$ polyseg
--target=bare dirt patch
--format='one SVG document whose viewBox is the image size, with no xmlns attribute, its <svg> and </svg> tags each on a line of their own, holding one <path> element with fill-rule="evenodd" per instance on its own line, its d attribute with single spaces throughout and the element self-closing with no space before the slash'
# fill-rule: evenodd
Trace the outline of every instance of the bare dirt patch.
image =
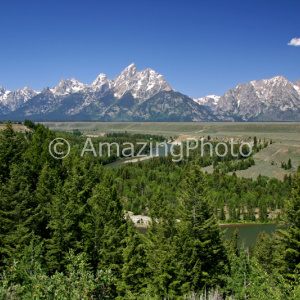
<svg viewBox="0 0 300 300">
<path fill-rule="evenodd" d="M 31 130 L 25 126 L 20 124 L 14 124 L 12 125 L 14 130 L 14 131 L 19 132 L 30 132 Z M 6 125 L 4 124 L 0 124 L 0 130 L 4 130 L 6 127 Z"/>
</svg>

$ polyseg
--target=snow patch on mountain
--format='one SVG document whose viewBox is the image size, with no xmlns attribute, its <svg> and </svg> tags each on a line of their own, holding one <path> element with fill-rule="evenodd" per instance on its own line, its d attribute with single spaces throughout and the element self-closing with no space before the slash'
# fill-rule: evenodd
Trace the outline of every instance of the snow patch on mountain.
<svg viewBox="0 0 300 300">
<path fill-rule="evenodd" d="M 114 95 L 117 98 L 121 98 L 125 93 L 130 92 L 134 98 L 137 98 L 145 100 L 153 96 L 159 92 L 164 91 L 169 91 L 173 90 L 171 87 L 161 74 L 156 73 L 153 69 L 147 69 L 140 71 L 137 70 L 136 66 L 133 62 L 119 75 L 115 77 L 113 85 Z"/>
<path fill-rule="evenodd" d="M 210 109 L 214 110 L 217 105 L 219 100 L 220 100 L 220 96 L 214 95 L 207 95 L 207 96 L 200 98 L 193 98 L 193 100 L 197 103 L 201 105 L 204 105 L 210 107 Z"/>
<path fill-rule="evenodd" d="M 11 93 L 11 91 L 4 89 L 1 85 L 0 88 L 0 102 L 5 103 L 5 101 L 10 93 Z"/>
<path fill-rule="evenodd" d="M 40 93 L 52 93 L 51 98 L 57 99 L 64 98 L 75 93 L 82 93 L 86 94 L 85 100 L 82 106 L 87 106 L 96 98 L 111 90 L 116 98 L 120 99 L 127 92 L 131 93 L 134 98 L 137 98 L 143 101 L 162 91 L 175 91 L 165 80 L 163 76 L 150 69 L 138 71 L 136 65 L 132 63 L 122 71 L 120 75 L 118 75 L 112 80 L 102 73 L 98 75 L 91 85 L 88 85 L 80 82 L 74 78 L 68 79 L 63 78 L 56 87 L 44 89 L 42 92 L 32 90 L 30 87 L 26 87 L 22 90 L 17 90 L 13 92 L 5 90 L 2 86 L 0 89 L 0 101 L 11 110 L 13 111 L 33 97 Z"/>
<path fill-rule="evenodd" d="M 85 89 L 88 85 L 80 82 L 74 78 L 70 79 L 71 80 L 63 78 L 59 83 L 58 85 L 51 89 L 50 90 L 55 96 L 59 96 L 72 94 L 73 93 L 77 93 Z"/>
<path fill-rule="evenodd" d="M 27 86 L 22 89 L 17 89 L 14 91 L 5 90 L 3 87 L 0 87 L 0 102 L 10 110 L 12 111 L 19 107 L 25 103 L 30 99 L 40 93 L 40 91 L 36 91 L 31 88 L 31 87 Z"/>
<path fill-rule="evenodd" d="M 0 113 L 4 115 L 17 111 L 17 115 L 26 116 L 52 113 L 56 111 L 63 116 L 69 116 L 83 113 L 90 114 L 98 114 L 101 118 L 116 119 L 121 118 L 125 115 L 129 118 L 136 118 L 136 120 L 147 120 L 164 111 L 182 116 L 188 102 L 193 111 L 198 111 L 190 118 L 194 120 L 207 119 L 231 121 L 236 120 L 263 120 L 277 120 L 300 120 L 300 79 L 293 83 L 282 76 L 276 76 L 270 79 L 264 79 L 247 83 L 239 84 L 232 89 L 228 89 L 223 96 L 211 95 L 193 99 L 176 92 L 169 84 L 162 75 L 150 69 L 139 71 L 133 62 L 112 80 L 101 72 L 90 85 L 82 83 L 75 79 L 63 79 L 53 88 L 46 88 L 41 92 L 34 90 L 28 86 L 21 90 L 9 91 L 0 86 Z M 178 112 L 172 110 L 177 105 L 185 107 Z M 149 98 L 151 105 L 145 104 Z M 129 93 L 129 97 L 123 97 Z"/>
</svg>

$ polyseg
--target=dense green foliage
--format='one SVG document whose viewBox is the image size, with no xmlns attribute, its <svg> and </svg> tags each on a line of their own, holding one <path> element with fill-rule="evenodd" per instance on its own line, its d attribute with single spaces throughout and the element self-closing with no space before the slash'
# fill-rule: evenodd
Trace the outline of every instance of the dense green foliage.
<svg viewBox="0 0 300 300">
<path fill-rule="evenodd" d="M 288 163 L 284 163 L 284 162 L 281 163 L 281 167 L 286 170 L 288 170 L 292 168 L 291 158 L 290 160 L 289 158 Z"/>
<path fill-rule="evenodd" d="M 269 180 L 265 177 L 260 176 L 255 180 L 242 178 L 238 178 L 235 174 L 227 175 L 223 172 L 216 171 L 212 174 L 205 174 L 206 179 L 204 183 L 206 190 L 206 196 L 213 208 L 216 216 L 219 220 L 235 221 L 242 220 L 251 221 L 255 221 L 255 208 L 259 208 L 266 214 L 260 214 L 261 220 L 266 221 L 268 220 L 267 216 L 270 211 L 283 208 L 284 201 L 290 194 L 290 182 L 288 178 L 283 182 L 273 178 Z M 143 163 L 123 165 L 116 169 L 111 170 L 117 180 L 119 193 L 123 196 L 124 208 L 129 211 L 132 211 L 136 214 L 143 214 L 148 215 L 150 210 L 153 209 L 153 202 L 161 186 L 163 186 L 162 193 L 163 193 L 167 203 L 173 203 L 178 204 L 178 200 L 183 190 L 182 183 L 192 166 L 199 166 L 198 162 L 191 160 L 176 163 L 172 162 L 172 156 L 167 157 L 162 157 L 149 161 Z"/>
<path fill-rule="evenodd" d="M 65 134 L 72 147 L 69 156 L 62 160 L 54 159 L 49 152 L 49 143 L 56 137 L 55 133 L 40 125 L 27 121 L 27 125 L 33 131 L 25 133 L 14 132 L 10 123 L 0 133 L 0 273 L 0 299 L 181 299 L 203 294 L 238 299 L 298 299 L 300 295 L 298 271 L 300 263 L 300 223 L 299 219 L 300 203 L 300 170 L 293 178 L 287 177 L 281 181 L 260 176 L 255 180 L 239 178 L 234 174 L 228 176 L 223 169 L 216 169 L 213 174 L 204 174 L 200 169 L 206 158 L 200 158 L 196 152 L 179 162 L 173 162 L 171 156 L 157 158 L 141 163 L 123 165 L 116 168 L 103 167 L 103 159 L 89 155 L 80 158 L 80 150 L 85 140 L 78 134 Z M 254 248 L 249 250 L 238 244 L 238 231 L 225 244 L 222 231 L 218 225 L 218 220 L 235 221 L 239 220 L 254 221 L 259 208 L 259 221 L 267 222 L 270 211 L 283 210 L 286 227 L 271 237 L 264 233 L 260 235 Z M 125 211 L 148 214 L 152 219 L 147 236 L 140 235 Z M 146 135 L 114 134 L 92 140 L 96 143 L 107 141 L 119 143 L 145 141 L 151 138 Z M 227 161 L 231 164 L 243 161 L 241 157 Z M 153 140 L 162 141 L 160 137 L 150 136 Z"/>
</svg>

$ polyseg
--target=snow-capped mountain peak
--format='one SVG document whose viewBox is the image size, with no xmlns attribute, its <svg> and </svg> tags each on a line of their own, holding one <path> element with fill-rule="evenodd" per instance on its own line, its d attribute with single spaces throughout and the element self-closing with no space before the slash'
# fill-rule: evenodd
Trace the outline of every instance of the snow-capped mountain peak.
<svg viewBox="0 0 300 300">
<path fill-rule="evenodd" d="M 300 98 L 300 78 L 297 83 L 297 81 L 293 84 L 293 88 L 298 92 Z"/>
<path fill-rule="evenodd" d="M 248 83 L 239 84 L 234 88 L 227 91 L 220 99 L 214 111 L 217 115 L 230 116 L 233 118 L 239 118 L 244 121 L 253 120 L 290 120 L 291 118 L 295 119 L 300 108 L 300 92 L 297 88 L 297 85 L 292 83 L 283 76 L 276 76 L 269 79 L 264 79 L 257 81 L 252 81 Z"/>
<path fill-rule="evenodd" d="M 94 86 L 101 85 L 102 83 L 107 81 L 108 79 L 106 75 L 107 74 L 101 73 L 96 77 L 96 78 L 91 85 Z"/>
<path fill-rule="evenodd" d="M 0 94 L 1 94 L 5 93 L 6 89 L 2 86 L 0 86 Z"/>
<path fill-rule="evenodd" d="M 119 94 L 118 92 L 115 92 L 116 97 L 121 97 L 129 88 L 128 84 L 131 78 L 138 72 L 137 69 L 136 65 L 133 63 L 132 63 L 121 72 L 121 74 L 116 76 L 113 81 L 114 81 L 114 87 L 118 87 L 116 88 L 120 90 Z"/>
<path fill-rule="evenodd" d="M 271 86 L 273 87 L 281 85 L 286 85 L 290 83 L 287 78 L 286 78 L 283 76 L 275 76 L 275 77 L 268 79 L 263 79 L 256 82 L 255 82 L 254 86 L 259 85 Z"/>
<path fill-rule="evenodd" d="M 80 91 L 81 91 L 87 87 L 87 85 L 80 82 L 74 78 L 70 79 L 68 79 L 62 78 L 58 85 L 51 89 L 50 89 L 52 93 L 56 96 L 68 95 L 69 94 L 76 93 Z"/>
<path fill-rule="evenodd" d="M 120 76 L 117 76 L 120 81 L 120 79 L 122 80 L 126 80 L 134 76 L 138 71 L 136 66 L 135 63 L 132 63 L 121 72 Z"/>
<path fill-rule="evenodd" d="M 209 95 L 205 97 L 192 99 L 177 92 L 169 85 L 162 75 L 149 68 L 139 71 L 133 62 L 112 80 L 101 72 L 90 85 L 84 84 L 74 78 L 61 80 L 53 89 L 45 88 L 42 92 L 36 91 L 28 86 L 11 92 L 0 86 L 0 114 L 17 118 L 32 116 L 45 115 L 49 112 L 52 119 L 54 110 L 62 117 L 72 117 L 78 114 L 83 118 L 96 114 L 101 120 L 152 120 L 157 120 L 156 115 L 163 111 L 180 116 L 185 115 L 184 120 L 220 120 L 231 121 L 235 120 L 254 121 L 282 121 L 300 120 L 300 79 L 294 83 L 290 82 L 284 76 L 276 76 L 272 78 L 240 84 L 232 89 L 228 89 L 223 96 Z M 187 117 L 186 112 L 194 116 Z M 173 110 L 178 106 L 179 112 Z M 181 105 L 185 106 L 183 110 Z"/>
<path fill-rule="evenodd" d="M 10 110 L 14 110 L 26 102 L 33 97 L 40 93 L 39 91 L 34 91 L 31 87 L 27 86 L 22 89 L 17 89 L 14 91 L 10 91 L 6 90 L 2 87 L 0 87 L 0 102 L 4 105 Z"/>
<path fill-rule="evenodd" d="M 147 69 L 140 71 L 137 70 L 136 65 L 133 63 L 120 73 L 121 74 L 114 79 L 114 93 L 115 97 L 120 98 L 127 92 L 131 92 L 134 98 L 144 99 L 145 100 L 151 97 L 161 91 L 169 91 L 173 90 L 169 84 L 165 81 L 164 77 L 160 74 L 151 69 Z"/>
<path fill-rule="evenodd" d="M 163 76 L 150 69 L 138 71 L 134 62 L 127 67 L 113 80 L 109 79 L 104 73 L 100 73 L 92 83 L 91 86 L 80 82 L 74 78 L 68 79 L 62 78 L 56 86 L 52 88 L 44 88 L 42 92 L 36 91 L 27 86 L 21 90 L 18 89 L 13 92 L 5 90 L 3 87 L 0 87 L 0 101 L 11 110 L 15 110 L 30 99 L 40 93 L 42 93 L 43 98 L 53 99 L 57 98 L 58 101 L 75 93 L 82 93 L 86 95 L 85 105 L 87 105 L 108 91 L 111 90 L 116 98 L 120 98 L 127 92 L 131 93 L 134 98 L 137 98 L 142 101 L 147 99 L 162 91 L 169 91 L 173 90 Z"/>
<path fill-rule="evenodd" d="M 113 85 L 113 81 L 107 77 L 104 73 L 100 73 L 93 82 L 89 88 L 92 90 L 90 91 L 97 91 L 101 93 L 104 93 L 110 89 Z"/>
<path fill-rule="evenodd" d="M 28 101 L 30 99 L 34 96 L 40 93 L 40 91 L 37 91 L 33 89 L 29 86 L 25 86 L 22 90 L 17 90 L 13 93 L 19 92 L 20 96 L 23 96 L 24 98 L 24 102 Z"/>
<path fill-rule="evenodd" d="M 12 91 L 7 90 L 2 86 L 0 86 L 0 102 L 3 102 L 1 103 L 6 104 L 6 100 L 8 96 L 11 92 Z"/>
</svg>

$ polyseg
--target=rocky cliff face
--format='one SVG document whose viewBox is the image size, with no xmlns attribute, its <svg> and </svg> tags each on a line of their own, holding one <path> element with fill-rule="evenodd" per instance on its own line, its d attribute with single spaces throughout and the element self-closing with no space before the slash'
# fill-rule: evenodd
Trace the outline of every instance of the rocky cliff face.
<svg viewBox="0 0 300 300">
<path fill-rule="evenodd" d="M 225 94 L 219 98 L 213 97 L 219 101 L 209 102 L 209 96 L 194 100 L 207 106 L 211 109 L 214 115 L 220 120 L 262 121 L 296 121 L 300 120 L 300 87 L 299 89 L 300 80 L 294 83 L 289 82 L 284 76 L 277 76 L 270 79 L 265 79 L 237 85 L 234 89 L 227 90 Z"/>
<path fill-rule="evenodd" d="M 36 95 L 40 93 L 40 92 L 34 90 L 28 86 L 22 89 L 18 89 L 14 91 L 9 91 L 0 86 L 0 103 L 5 107 L 7 112 L 12 111 L 18 108 L 24 104 L 27 101 L 32 98 Z"/>
</svg>

